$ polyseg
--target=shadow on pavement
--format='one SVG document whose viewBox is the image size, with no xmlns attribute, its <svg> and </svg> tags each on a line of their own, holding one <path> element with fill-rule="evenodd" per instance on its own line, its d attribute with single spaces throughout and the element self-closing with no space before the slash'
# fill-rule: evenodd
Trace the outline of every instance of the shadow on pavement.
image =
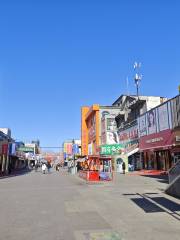
<svg viewBox="0 0 180 240">
<path fill-rule="evenodd" d="M 28 169 L 24 169 L 22 170 L 12 171 L 11 174 L 7 175 L 0 175 L 0 179 L 10 178 L 24 175 L 29 173 L 33 170 Z"/>
<path fill-rule="evenodd" d="M 175 211 L 180 211 L 180 204 L 178 204 L 175 202 L 171 200 L 164 197 L 151 197 L 152 200 L 162 206 L 170 211 L 174 212 Z"/>
<path fill-rule="evenodd" d="M 161 208 L 147 199 L 145 198 L 131 198 L 132 201 L 138 206 L 142 209 L 144 210 L 144 212 L 148 213 L 161 212 L 165 212 L 165 210 Z"/>
<path fill-rule="evenodd" d="M 168 184 L 168 175 L 142 175 L 140 176 L 147 177 L 157 179 L 158 182 L 164 183 Z"/>
<path fill-rule="evenodd" d="M 133 194 L 128 193 L 130 194 L 122 194 L 125 196 L 132 196 L 130 199 L 130 200 L 143 210 L 146 213 L 155 213 L 162 212 L 166 213 L 177 220 L 180 221 L 180 204 L 169 199 L 165 197 L 153 197 L 150 195 L 155 195 L 159 193 L 146 193 L 142 194 L 136 193 L 137 194 L 131 193 Z"/>
</svg>

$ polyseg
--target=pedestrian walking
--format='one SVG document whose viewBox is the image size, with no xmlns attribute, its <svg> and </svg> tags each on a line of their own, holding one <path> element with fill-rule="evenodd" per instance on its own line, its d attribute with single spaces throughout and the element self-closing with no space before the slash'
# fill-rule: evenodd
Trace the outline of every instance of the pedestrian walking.
<svg viewBox="0 0 180 240">
<path fill-rule="evenodd" d="M 125 162 L 123 160 L 122 166 L 123 174 L 125 174 L 126 166 Z"/>
<path fill-rule="evenodd" d="M 43 163 L 42 166 L 42 171 L 44 175 L 46 171 L 46 167 L 47 168 L 45 163 Z"/>
<path fill-rule="evenodd" d="M 49 161 L 47 164 L 48 173 L 50 173 L 50 171 L 51 165 Z"/>
<path fill-rule="evenodd" d="M 58 163 L 56 166 L 56 171 L 59 171 L 60 169 L 60 165 Z"/>
<path fill-rule="evenodd" d="M 35 166 L 35 170 L 37 173 L 38 168 L 38 164 L 36 162 Z"/>
</svg>

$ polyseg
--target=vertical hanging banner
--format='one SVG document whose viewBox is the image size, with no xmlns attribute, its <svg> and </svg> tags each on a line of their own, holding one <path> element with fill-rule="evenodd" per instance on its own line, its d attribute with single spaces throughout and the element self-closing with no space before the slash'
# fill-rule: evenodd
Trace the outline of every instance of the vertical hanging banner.
<svg viewBox="0 0 180 240">
<path fill-rule="evenodd" d="M 79 154 L 79 148 L 78 144 L 73 144 L 73 154 Z"/>
<path fill-rule="evenodd" d="M 2 147 L 2 153 L 3 155 L 7 155 L 8 153 L 8 144 L 3 144 Z"/>
</svg>

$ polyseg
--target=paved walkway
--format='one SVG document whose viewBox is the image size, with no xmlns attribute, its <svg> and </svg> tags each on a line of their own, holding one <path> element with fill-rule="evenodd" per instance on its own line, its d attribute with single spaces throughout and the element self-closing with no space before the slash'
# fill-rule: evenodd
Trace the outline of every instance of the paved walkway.
<svg viewBox="0 0 180 240">
<path fill-rule="evenodd" d="M 75 176 L 70 175 L 62 169 L 60 173 L 54 172 L 50 174 L 43 175 L 39 172 L 33 172 L 23 175 L 4 179 L 0 179 L 0 239 L 5 240 L 106 240 L 118 240 L 122 239 L 126 240 L 157 240 L 167 240 L 171 239 L 176 240 L 180 240 L 180 201 L 163 193 L 167 183 L 162 179 L 145 177 L 139 176 L 117 175 L 113 183 L 89 184 Z"/>
</svg>

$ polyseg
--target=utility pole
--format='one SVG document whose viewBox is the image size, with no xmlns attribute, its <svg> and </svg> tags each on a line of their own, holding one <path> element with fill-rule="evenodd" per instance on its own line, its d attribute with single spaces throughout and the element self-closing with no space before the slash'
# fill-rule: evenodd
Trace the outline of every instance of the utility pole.
<svg viewBox="0 0 180 240">
<path fill-rule="evenodd" d="M 134 79 L 136 87 L 137 92 L 137 96 L 139 99 L 139 90 L 140 82 L 142 78 L 142 75 L 140 73 L 141 63 L 135 62 L 134 65 L 135 76 Z"/>
</svg>

